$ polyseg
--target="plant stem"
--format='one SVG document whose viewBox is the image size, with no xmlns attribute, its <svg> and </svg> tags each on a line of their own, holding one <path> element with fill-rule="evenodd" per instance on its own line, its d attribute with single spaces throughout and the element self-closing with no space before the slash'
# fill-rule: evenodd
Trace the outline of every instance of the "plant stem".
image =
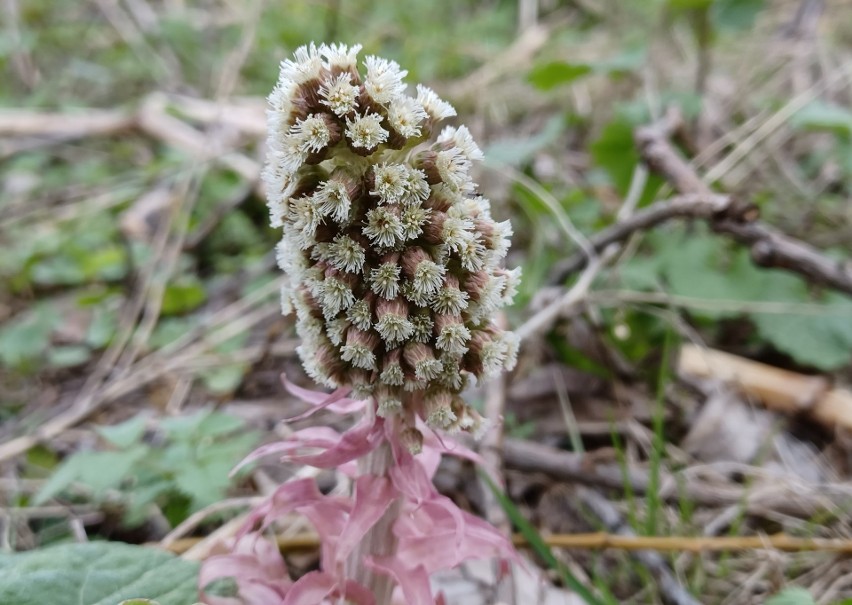
<svg viewBox="0 0 852 605">
<path fill-rule="evenodd" d="M 362 584 L 375 595 L 375 605 L 390 605 L 394 584 L 391 578 L 385 574 L 375 573 L 365 567 L 364 562 L 368 556 L 379 556 L 394 555 L 397 548 L 397 539 L 392 530 L 393 524 L 399 515 L 401 503 L 397 498 L 380 519 L 368 532 L 349 558 L 347 576 Z M 389 444 L 385 442 L 358 462 L 359 475 L 371 474 L 378 476 L 386 476 L 394 463 L 393 455 Z"/>
</svg>

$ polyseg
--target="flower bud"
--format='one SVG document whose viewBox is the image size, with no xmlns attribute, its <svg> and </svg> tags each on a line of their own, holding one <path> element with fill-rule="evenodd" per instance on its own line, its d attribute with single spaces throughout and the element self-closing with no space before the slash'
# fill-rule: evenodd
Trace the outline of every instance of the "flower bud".
<svg viewBox="0 0 852 605">
<path fill-rule="evenodd" d="M 275 256 L 285 275 L 282 290 L 282 312 L 296 312 L 296 332 L 303 341 L 297 349 L 308 374 L 329 387 L 350 386 L 355 397 L 374 397 L 379 415 L 402 414 L 406 419 L 417 413 L 438 428 L 469 430 L 478 419 L 456 398 L 472 374 L 479 379 L 514 365 L 518 340 L 489 324 L 495 310 L 512 302 L 520 272 L 503 268 L 512 230 L 508 224 L 493 221 L 488 200 L 478 195 L 470 171 L 483 154 L 465 126 L 441 126 L 441 121 L 456 114 L 454 109 L 428 88 L 418 84 L 415 96 L 406 95 L 405 72 L 393 61 L 367 56 L 359 72 L 359 46 L 336 45 L 305 45 L 281 65 L 280 80 L 269 97 L 267 164 L 262 175 L 268 192 L 271 224 L 283 234 Z M 414 450 L 422 446 L 422 436 L 416 429 L 402 427 Z"/>
</svg>

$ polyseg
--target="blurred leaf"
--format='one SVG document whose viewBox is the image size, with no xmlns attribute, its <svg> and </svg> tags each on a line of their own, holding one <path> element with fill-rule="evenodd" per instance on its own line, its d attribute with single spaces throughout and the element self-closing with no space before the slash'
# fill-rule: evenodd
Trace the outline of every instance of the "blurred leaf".
<svg viewBox="0 0 852 605">
<path fill-rule="evenodd" d="M 64 460 L 55 470 L 34 497 L 33 502 L 36 506 L 42 504 L 64 490 L 77 480 L 80 475 L 82 465 L 85 461 L 74 454 Z"/>
<path fill-rule="evenodd" d="M 581 64 L 556 61 L 535 66 L 528 75 L 528 81 L 536 87 L 542 90 L 550 90 L 558 86 L 569 83 L 579 78 L 592 72 L 592 67 L 586 64 Z"/>
<path fill-rule="evenodd" d="M 754 26 L 757 16 L 765 8 L 765 0 L 714 0 L 711 9 L 711 17 L 717 28 L 734 32 L 749 30 Z"/>
<path fill-rule="evenodd" d="M 150 447 L 140 445 L 123 451 L 113 452 L 80 452 L 72 455 L 63 462 L 35 496 L 35 503 L 40 504 L 59 494 L 73 483 L 78 482 L 91 489 L 95 495 L 100 496 L 108 489 L 118 487 L 129 475 L 134 465 L 150 454 Z"/>
<path fill-rule="evenodd" d="M 630 116 L 626 114 L 631 108 L 625 107 L 621 113 L 606 125 L 597 139 L 590 144 L 589 150 L 594 163 L 605 170 L 618 191 L 623 195 L 627 194 L 634 171 L 639 160 L 639 155 L 633 139 L 633 131 L 638 120 L 643 120 L 644 116 Z M 648 204 L 653 199 L 662 184 L 661 178 L 655 175 L 650 175 L 643 194 L 640 199 L 640 205 Z"/>
<path fill-rule="evenodd" d="M 852 111 L 843 107 L 818 101 L 814 101 L 803 108 L 791 118 L 790 122 L 792 126 L 808 130 L 830 131 L 852 137 Z"/>
<path fill-rule="evenodd" d="M 4 605 L 112 605 L 128 599 L 156 599 L 162 605 L 186 605 L 196 600 L 198 564 L 187 561 L 156 549 L 117 543 L 91 542 L 82 544 L 67 544 L 24 553 L 0 554 L 0 602 Z"/>
<path fill-rule="evenodd" d="M 799 587 L 792 587 L 786 589 L 770 598 L 766 601 L 766 605 L 815 605 L 814 599 L 806 589 Z"/>
<path fill-rule="evenodd" d="M 117 315 L 113 310 L 106 308 L 103 304 L 96 307 L 93 311 L 92 319 L 87 329 L 85 340 L 88 345 L 94 348 L 102 348 L 108 345 L 116 331 L 117 327 Z"/>
<path fill-rule="evenodd" d="M 47 304 L 40 304 L 33 310 L 11 320 L 0 326 L 0 362 L 11 367 L 20 367 L 26 362 L 34 360 L 45 352 L 49 345 L 51 333 L 61 320 L 61 317 L 53 307 Z"/>
<path fill-rule="evenodd" d="M 826 313 L 822 315 L 768 314 L 755 314 L 751 317 L 759 332 L 760 336 L 779 350 L 788 354 L 800 363 L 826 371 L 836 369 L 852 362 L 852 302 L 839 297 L 827 299 L 834 303 L 826 306 Z"/>
<path fill-rule="evenodd" d="M 198 432 L 200 436 L 211 437 L 223 436 L 241 429 L 246 425 L 243 419 L 236 416 L 224 413 L 212 413 L 204 418 L 198 426 Z"/>
<path fill-rule="evenodd" d="M 668 6 L 671 8 L 680 10 L 689 9 L 704 9 L 710 7 L 714 0 L 668 0 Z"/>
<path fill-rule="evenodd" d="M 59 346 L 51 347 L 47 353 L 47 361 L 50 366 L 57 368 L 65 368 L 78 366 L 87 362 L 91 356 L 91 351 L 88 347 L 81 345 L 70 345 L 66 346 Z"/>
<path fill-rule="evenodd" d="M 247 364 L 229 364 L 202 371 L 199 375 L 206 388 L 212 393 L 218 395 L 225 395 L 233 393 L 241 385 L 244 376 L 248 368 Z"/>
<path fill-rule="evenodd" d="M 513 166 L 520 166 L 528 162 L 540 151 L 557 140 L 565 129 L 565 121 L 562 115 L 555 115 L 549 119 L 537 134 L 527 138 L 511 138 L 499 139 L 488 146 L 484 151 L 486 162 L 498 169 L 501 163 Z"/>
<path fill-rule="evenodd" d="M 210 409 L 203 409 L 189 415 L 165 418 L 160 422 L 160 426 L 166 433 L 170 439 L 182 441 L 189 440 L 197 434 L 200 426 L 204 421 L 212 412 Z"/>
<path fill-rule="evenodd" d="M 134 444 L 139 442 L 144 434 L 147 422 L 147 418 L 145 414 L 139 414 L 117 425 L 96 427 L 97 433 L 103 438 L 118 448 L 124 449 Z"/>
<path fill-rule="evenodd" d="M 178 339 L 198 325 L 201 320 L 196 316 L 191 315 L 183 317 L 165 317 L 160 320 L 157 325 L 148 341 L 149 346 L 154 349 L 158 349 Z"/>
<path fill-rule="evenodd" d="M 172 315 L 185 313 L 193 310 L 202 304 L 206 299 L 206 293 L 203 284 L 197 277 L 184 275 L 176 281 L 169 284 L 166 288 L 163 296 L 162 307 L 162 314 L 167 315 Z"/>
</svg>

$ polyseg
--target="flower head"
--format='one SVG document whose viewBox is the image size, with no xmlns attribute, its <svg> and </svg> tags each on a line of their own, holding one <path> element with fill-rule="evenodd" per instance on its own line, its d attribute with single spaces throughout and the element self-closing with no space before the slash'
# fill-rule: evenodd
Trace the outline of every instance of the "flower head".
<svg viewBox="0 0 852 605">
<path fill-rule="evenodd" d="M 283 232 L 277 260 L 288 276 L 282 295 L 282 310 L 295 311 L 301 358 L 310 375 L 329 387 L 352 388 L 357 396 L 371 396 L 380 417 L 399 417 L 399 435 L 416 450 L 423 441 L 410 421 L 414 416 L 441 430 L 472 430 L 481 424 L 458 395 L 471 378 L 483 379 L 513 365 L 518 342 L 492 324 L 493 311 L 512 302 L 520 272 L 503 267 L 511 233 L 510 224 L 493 221 L 488 200 L 478 195 L 470 172 L 483 155 L 466 126 L 437 126 L 457 112 L 430 89 L 418 84 L 415 96 L 406 93 L 405 71 L 395 62 L 370 55 L 359 68 L 359 46 L 309 45 L 282 64 L 280 80 L 270 96 L 268 164 L 264 172 L 273 226 Z"/>
</svg>

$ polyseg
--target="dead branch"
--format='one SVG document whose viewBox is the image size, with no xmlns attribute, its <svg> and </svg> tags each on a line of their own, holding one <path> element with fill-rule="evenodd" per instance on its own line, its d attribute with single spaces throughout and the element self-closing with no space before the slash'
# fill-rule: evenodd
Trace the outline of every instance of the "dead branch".
<svg viewBox="0 0 852 605">
<path fill-rule="evenodd" d="M 831 388 L 829 380 L 818 376 L 809 376 L 781 369 L 720 351 L 700 348 L 686 343 L 681 349 L 678 365 L 678 373 L 707 378 L 716 378 L 735 385 L 746 394 L 762 402 L 766 407 L 789 415 L 805 414 L 829 428 L 841 427 L 852 430 L 852 391 L 840 388 Z"/>
<path fill-rule="evenodd" d="M 748 514 L 765 515 L 770 511 L 807 519 L 819 510 L 844 510 L 852 504 L 852 488 L 847 484 L 791 484 L 779 481 L 756 484 L 746 487 L 724 481 L 708 482 L 687 474 L 674 475 L 667 472 L 660 472 L 660 497 L 670 502 L 678 502 L 682 497 L 702 506 L 721 507 L 741 505 Z M 555 478 L 622 491 L 629 487 L 637 494 L 646 494 L 651 486 L 647 471 L 637 468 L 623 468 L 615 463 L 596 463 L 584 455 L 561 450 L 537 443 L 514 439 L 505 439 L 503 446 L 504 462 L 507 468 L 529 473 L 538 472 L 547 474 Z"/>
<path fill-rule="evenodd" d="M 806 243 L 790 237 L 758 221 L 757 207 L 731 197 L 715 194 L 671 144 L 670 137 L 682 127 L 682 118 L 678 112 L 670 111 L 660 122 L 637 129 L 635 139 L 642 159 L 651 169 L 664 177 L 681 196 L 671 200 L 658 202 L 589 239 L 594 250 L 599 252 L 611 244 L 625 240 L 638 231 L 648 229 L 675 218 L 698 218 L 706 221 L 714 232 L 728 236 L 749 248 L 753 262 L 759 266 L 783 269 L 798 274 L 807 280 L 852 295 L 852 261 L 833 259 Z M 556 271 L 556 281 L 561 282 L 588 263 L 587 255 L 583 252 L 572 257 Z"/>
</svg>

